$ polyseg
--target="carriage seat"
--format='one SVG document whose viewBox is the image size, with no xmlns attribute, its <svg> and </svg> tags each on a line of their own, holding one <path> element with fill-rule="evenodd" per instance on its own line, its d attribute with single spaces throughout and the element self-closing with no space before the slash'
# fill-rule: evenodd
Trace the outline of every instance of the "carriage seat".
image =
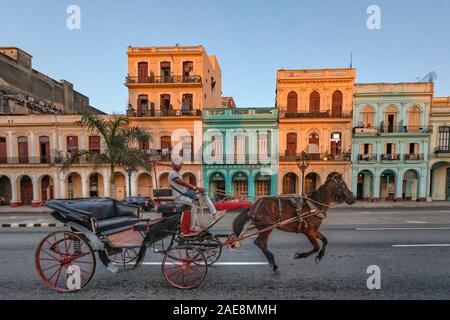
<svg viewBox="0 0 450 320">
<path fill-rule="evenodd" d="M 157 207 L 157 211 L 158 213 L 162 213 L 163 216 L 169 216 L 173 215 L 180 214 L 184 211 L 188 210 L 190 207 L 186 205 L 182 204 L 170 203 L 166 204 L 162 204 Z"/>
<path fill-rule="evenodd" d="M 108 230 L 129 226 L 132 226 L 134 223 L 145 220 L 140 218 L 139 207 L 121 202 L 108 198 L 87 198 L 85 199 L 49 200 L 51 201 L 47 201 L 46 206 L 53 209 L 68 220 L 74 220 L 88 227 L 90 227 L 85 220 L 82 219 L 82 216 L 94 217 L 95 221 L 96 231 L 101 232 Z"/>
</svg>

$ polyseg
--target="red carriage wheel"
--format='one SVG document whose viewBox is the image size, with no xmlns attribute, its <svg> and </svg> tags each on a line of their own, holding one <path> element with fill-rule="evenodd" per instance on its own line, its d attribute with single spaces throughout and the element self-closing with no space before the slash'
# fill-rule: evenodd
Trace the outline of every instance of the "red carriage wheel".
<svg viewBox="0 0 450 320">
<path fill-rule="evenodd" d="M 123 248 L 121 252 L 116 254 L 108 255 L 108 259 L 112 262 L 117 264 L 126 265 L 131 263 L 135 261 L 137 257 L 139 248 Z"/>
<path fill-rule="evenodd" d="M 192 289 L 198 286 L 204 279 L 206 277 L 208 265 L 207 260 L 200 250 L 194 247 L 184 245 L 173 248 L 166 252 L 162 262 L 162 272 L 166 280 L 173 286 L 180 289 Z"/>
<path fill-rule="evenodd" d="M 91 279 L 94 273 L 96 266 L 94 251 L 84 237 L 78 235 L 72 232 L 64 231 L 58 231 L 48 234 L 39 244 L 35 253 L 35 267 L 40 277 L 47 286 L 52 289 L 59 292 L 71 292 L 79 290 L 87 284 Z"/>
</svg>

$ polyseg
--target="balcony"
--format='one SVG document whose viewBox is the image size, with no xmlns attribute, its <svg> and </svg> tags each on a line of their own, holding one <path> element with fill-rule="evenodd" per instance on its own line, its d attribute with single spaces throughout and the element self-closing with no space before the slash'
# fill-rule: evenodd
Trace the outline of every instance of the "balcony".
<svg viewBox="0 0 450 320">
<path fill-rule="evenodd" d="M 378 158 L 377 155 L 378 154 L 359 154 L 358 157 L 358 161 L 361 162 L 376 162 Z"/>
<path fill-rule="evenodd" d="M 404 158 L 405 162 L 410 161 L 408 162 L 420 161 L 424 161 L 425 159 L 425 155 L 423 154 L 404 154 Z"/>
<path fill-rule="evenodd" d="M 309 153 L 311 154 L 307 154 L 309 162 L 310 161 L 339 161 L 337 162 L 346 161 L 351 161 L 351 154 L 349 153 L 345 153 L 338 155 L 334 155 L 322 153 Z M 279 161 L 282 162 L 296 162 L 296 160 L 300 155 L 300 153 L 295 155 L 289 155 L 285 153 L 279 155 Z"/>
<path fill-rule="evenodd" d="M 278 112 L 276 108 L 212 108 L 203 110 L 203 119 L 208 120 L 229 121 L 244 120 L 248 121 L 255 120 L 255 121 L 262 120 L 271 120 L 276 121 L 278 118 Z"/>
<path fill-rule="evenodd" d="M 125 82 L 127 85 L 138 84 L 154 85 L 177 84 L 201 84 L 202 80 L 202 77 L 198 75 L 191 75 L 187 76 L 181 75 L 176 75 L 174 76 L 151 76 L 147 77 L 129 76 L 126 77 Z"/>
<path fill-rule="evenodd" d="M 280 114 L 280 118 L 342 118 L 351 119 L 352 117 L 352 112 L 345 113 L 341 113 L 337 114 L 332 112 L 331 110 L 323 111 L 316 113 L 312 113 L 308 111 L 306 111 L 295 113 L 291 113 L 281 109 Z"/>
<path fill-rule="evenodd" d="M 132 108 L 127 110 L 127 116 L 130 117 L 195 117 L 193 116 L 199 117 L 203 114 L 202 113 L 200 109 L 188 110 L 172 110 L 174 109 L 168 110 L 142 110 L 140 114 L 138 115 L 137 111 L 132 107 Z"/>
<path fill-rule="evenodd" d="M 444 154 L 446 156 L 450 154 L 450 146 L 439 146 L 434 149 L 434 153 L 438 155 L 440 154 Z"/>
<path fill-rule="evenodd" d="M 4 157 L 0 158 L 0 165 L 4 164 L 13 165 L 27 165 L 46 164 L 54 164 L 61 163 L 61 160 L 62 161 L 60 157 Z"/>
<path fill-rule="evenodd" d="M 432 133 L 432 126 L 389 126 L 367 127 L 361 126 L 363 127 L 353 127 L 353 134 L 392 134 L 402 133 L 411 134 L 427 134 Z"/>
<path fill-rule="evenodd" d="M 381 159 L 382 163 L 384 161 L 390 162 L 391 161 L 400 161 L 401 159 L 401 155 L 399 154 L 381 154 Z"/>
</svg>

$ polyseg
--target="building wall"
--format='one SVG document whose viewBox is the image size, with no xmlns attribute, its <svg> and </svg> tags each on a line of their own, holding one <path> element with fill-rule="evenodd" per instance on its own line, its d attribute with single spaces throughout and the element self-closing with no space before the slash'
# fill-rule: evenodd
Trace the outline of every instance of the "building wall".
<svg viewBox="0 0 450 320">
<path fill-rule="evenodd" d="M 296 156 L 287 156 L 288 152 L 287 140 L 288 134 L 296 134 L 297 140 L 295 151 L 295 155 L 306 152 L 310 161 L 305 176 L 311 173 L 316 175 L 315 187 L 319 187 L 330 174 L 337 172 L 343 174 L 345 180 L 348 184 L 350 180 L 351 163 L 350 161 L 351 143 L 353 91 L 356 73 L 354 69 L 324 69 L 320 70 L 279 70 L 277 74 L 277 90 L 276 103 L 280 110 L 279 125 L 279 149 L 280 157 L 278 190 L 283 193 L 283 180 L 287 174 L 295 174 L 295 193 L 301 193 L 301 178 L 296 161 Z M 339 90 L 342 94 L 341 113 L 334 114 L 332 109 L 333 93 Z M 331 155 L 332 133 L 340 133 L 340 154 Z M 318 112 L 310 111 L 310 95 L 316 91 L 320 96 L 320 106 Z M 288 99 L 290 92 L 295 92 L 297 96 L 297 109 L 295 113 L 289 112 Z M 311 134 L 316 134 L 318 138 L 318 146 L 313 155 L 309 145 Z"/>
<path fill-rule="evenodd" d="M 355 97 L 353 119 L 354 126 L 352 156 L 353 161 L 351 187 L 353 192 L 358 193 L 358 180 L 360 185 L 359 190 L 360 198 L 375 200 L 414 200 L 427 201 L 427 187 L 429 183 L 428 166 L 429 158 L 429 141 L 430 137 L 429 116 L 433 87 L 433 83 L 400 83 L 396 84 L 376 83 L 374 84 L 356 84 L 355 89 Z M 416 117 L 420 124 L 408 123 L 412 118 L 409 113 L 413 110 L 420 110 L 420 114 Z M 363 147 L 365 143 L 371 145 L 371 153 L 365 154 Z M 409 144 L 417 144 L 416 149 L 412 154 L 408 148 Z M 389 127 L 388 114 L 392 114 L 392 125 Z M 392 144 L 392 152 L 388 154 L 387 144 Z M 372 115 L 371 120 L 367 123 L 368 109 Z"/>
</svg>

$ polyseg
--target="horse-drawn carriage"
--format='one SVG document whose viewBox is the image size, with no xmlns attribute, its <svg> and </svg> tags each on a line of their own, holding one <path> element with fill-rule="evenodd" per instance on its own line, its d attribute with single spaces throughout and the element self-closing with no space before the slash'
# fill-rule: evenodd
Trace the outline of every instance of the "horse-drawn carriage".
<svg viewBox="0 0 450 320">
<path fill-rule="evenodd" d="M 155 219 L 142 218 L 138 207 L 110 199 L 85 199 L 51 200 L 46 203 L 47 207 L 53 209 L 52 216 L 66 225 L 70 230 L 50 233 L 38 245 L 35 255 L 35 264 L 39 275 L 46 285 L 55 291 L 68 292 L 79 290 L 91 280 L 96 268 L 96 253 L 103 264 L 111 271 L 116 272 L 119 266 L 133 265 L 135 269 L 142 264 L 147 248 L 163 254 L 161 266 L 162 274 L 172 286 L 182 289 L 191 289 L 197 287 L 204 279 L 210 266 L 219 259 L 223 246 L 237 247 L 240 240 L 257 235 L 255 243 L 263 252 L 274 271 L 278 270 L 273 255 L 267 248 L 269 234 L 275 229 L 288 232 L 304 233 L 315 247 L 307 253 L 297 253 L 293 258 L 305 258 L 318 251 L 317 264 L 324 255 L 327 239 L 318 231 L 323 218 L 318 214 L 324 214 L 331 202 L 340 202 L 354 203 L 355 199 L 340 175 L 327 180 L 311 198 L 292 196 L 261 198 L 251 207 L 242 211 L 233 222 L 233 233 L 229 235 L 215 235 L 210 232 L 208 227 L 195 235 L 190 232 L 191 222 L 190 211 L 182 205 L 172 203 L 158 204 L 157 211 L 161 214 L 161 218 Z M 323 244 L 321 249 L 317 242 L 317 237 Z"/>
</svg>

